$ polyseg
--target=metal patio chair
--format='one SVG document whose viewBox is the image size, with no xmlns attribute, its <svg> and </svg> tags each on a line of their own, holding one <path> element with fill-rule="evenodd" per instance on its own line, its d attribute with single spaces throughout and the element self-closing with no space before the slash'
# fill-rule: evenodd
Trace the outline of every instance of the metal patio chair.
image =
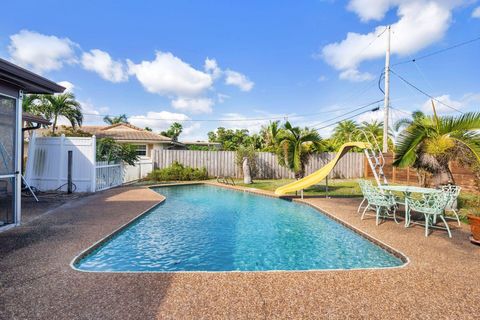
<svg viewBox="0 0 480 320">
<path fill-rule="evenodd" d="M 459 227 L 461 224 L 457 210 L 457 206 L 456 203 L 461 190 L 461 187 L 454 185 L 445 185 L 440 189 L 448 195 L 448 201 L 444 211 L 449 211 L 454 213 L 455 217 L 456 218 L 445 216 L 445 220 L 446 219 L 458 220 L 457 221 Z"/>
<path fill-rule="evenodd" d="M 445 209 L 449 200 L 449 195 L 445 192 L 439 190 L 439 192 L 424 194 L 423 197 L 419 199 L 415 199 L 411 197 L 406 197 L 405 201 L 406 201 L 409 212 L 408 213 L 409 215 L 411 210 L 418 212 L 423 213 L 425 220 L 425 236 L 428 237 L 429 228 L 435 228 L 447 230 L 449 237 L 452 238 L 451 234 L 450 229 L 444 217 Z M 443 222 L 445 226 L 444 228 L 436 225 L 437 218 L 440 218 Z"/>
<path fill-rule="evenodd" d="M 383 192 L 377 187 L 365 185 L 366 187 L 364 196 L 366 197 L 366 201 L 368 201 L 368 205 L 364 211 L 361 218 L 363 220 L 366 213 L 366 210 L 368 208 L 375 208 L 376 214 L 375 213 L 376 221 L 376 225 L 379 225 L 380 218 L 389 218 L 393 217 L 394 221 L 398 223 L 396 216 L 396 203 L 395 198 L 392 194 Z M 394 211 L 391 214 L 390 211 Z"/>
<path fill-rule="evenodd" d="M 373 185 L 371 181 L 362 179 L 359 179 L 358 182 L 359 185 L 363 196 L 363 199 L 358 207 L 357 212 L 358 213 L 360 213 L 360 209 L 361 210 L 364 203 L 367 202 L 364 210 L 362 214 L 367 210 L 369 209 L 369 206 L 368 201 L 366 195 L 368 191 L 368 188 L 373 187 Z"/>
</svg>

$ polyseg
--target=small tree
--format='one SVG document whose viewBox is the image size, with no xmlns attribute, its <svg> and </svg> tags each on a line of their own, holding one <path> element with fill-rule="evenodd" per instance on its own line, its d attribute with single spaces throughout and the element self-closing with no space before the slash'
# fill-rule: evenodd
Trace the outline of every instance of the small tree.
<svg viewBox="0 0 480 320">
<path fill-rule="evenodd" d="M 323 148 L 321 144 L 322 140 L 317 131 L 306 128 L 302 129 L 298 127 L 294 127 L 287 121 L 284 126 L 284 130 L 279 138 L 279 145 L 278 154 L 279 164 L 288 168 L 294 172 L 296 178 L 303 178 L 305 174 L 305 168 L 312 153 L 320 151 Z"/>
<path fill-rule="evenodd" d="M 134 165 L 137 160 L 138 162 L 138 156 L 136 152 L 136 146 L 129 144 L 121 144 L 117 143 L 114 139 L 110 138 L 102 138 L 97 140 L 96 161 L 104 161 L 113 162 L 122 161 L 127 163 L 130 165 Z"/>
</svg>

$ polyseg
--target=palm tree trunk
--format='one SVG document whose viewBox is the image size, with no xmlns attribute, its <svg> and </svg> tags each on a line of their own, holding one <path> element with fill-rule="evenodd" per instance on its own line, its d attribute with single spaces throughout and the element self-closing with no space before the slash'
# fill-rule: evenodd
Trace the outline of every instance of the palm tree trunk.
<svg viewBox="0 0 480 320">
<path fill-rule="evenodd" d="M 440 163 L 441 167 L 438 173 L 438 174 L 435 175 L 434 180 L 435 186 L 445 185 L 450 184 L 455 184 L 455 181 L 452 173 L 449 167 L 448 161 L 443 161 Z"/>
<path fill-rule="evenodd" d="M 52 134 L 55 134 L 57 121 L 58 116 L 59 115 L 55 114 L 53 124 L 52 130 Z"/>
</svg>

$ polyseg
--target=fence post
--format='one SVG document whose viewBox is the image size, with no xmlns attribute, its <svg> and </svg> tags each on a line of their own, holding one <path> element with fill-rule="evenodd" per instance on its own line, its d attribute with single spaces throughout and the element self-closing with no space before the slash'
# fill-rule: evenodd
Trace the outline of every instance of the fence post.
<svg viewBox="0 0 480 320">
<path fill-rule="evenodd" d="M 62 178 L 62 172 L 64 157 L 64 153 L 63 155 L 64 148 L 65 136 L 63 133 L 60 138 L 59 152 L 60 156 L 59 162 L 60 164 L 58 167 L 58 174 L 57 183 L 60 190 L 61 192 L 61 187 L 60 189 Z"/>
<path fill-rule="evenodd" d="M 368 161 L 366 157 L 362 158 L 364 159 L 364 178 L 368 178 L 368 170 L 369 166 Z"/>
<path fill-rule="evenodd" d="M 28 145 L 28 153 L 27 158 L 26 169 L 24 174 L 28 184 L 30 185 L 32 184 L 33 174 L 33 165 L 35 162 L 35 157 L 36 151 L 35 153 L 36 147 L 36 133 L 34 130 L 31 136 L 30 141 Z"/>
<path fill-rule="evenodd" d="M 94 134 L 91 138 L 92 149 L 91 160 L 91 168 L 92 166 L 91 175 L 91 180 L 92 178 L 91 185 L 91 189 L 90 187 L 91 192 L 95 192 L 96 190 L 96 137 Z"/>
</svg>

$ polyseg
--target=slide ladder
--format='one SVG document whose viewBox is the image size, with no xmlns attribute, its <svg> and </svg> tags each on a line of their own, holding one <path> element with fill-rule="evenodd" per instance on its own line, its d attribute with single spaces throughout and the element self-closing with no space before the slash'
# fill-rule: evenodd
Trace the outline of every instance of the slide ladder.
<svg viewBox="0 0 480 320">
<path fill-rule="evenodd" d="M 373 174 L 376 181 L 379 186 L 389 184 L 383 170 L 385 164 L 385 160 L 382 152 L 375 137 L 372 133 L 368 133 L 360 129 L 358 130 L 365 140 L 372 148 L 365 148 L 364 152 Z"/>
</svg>

